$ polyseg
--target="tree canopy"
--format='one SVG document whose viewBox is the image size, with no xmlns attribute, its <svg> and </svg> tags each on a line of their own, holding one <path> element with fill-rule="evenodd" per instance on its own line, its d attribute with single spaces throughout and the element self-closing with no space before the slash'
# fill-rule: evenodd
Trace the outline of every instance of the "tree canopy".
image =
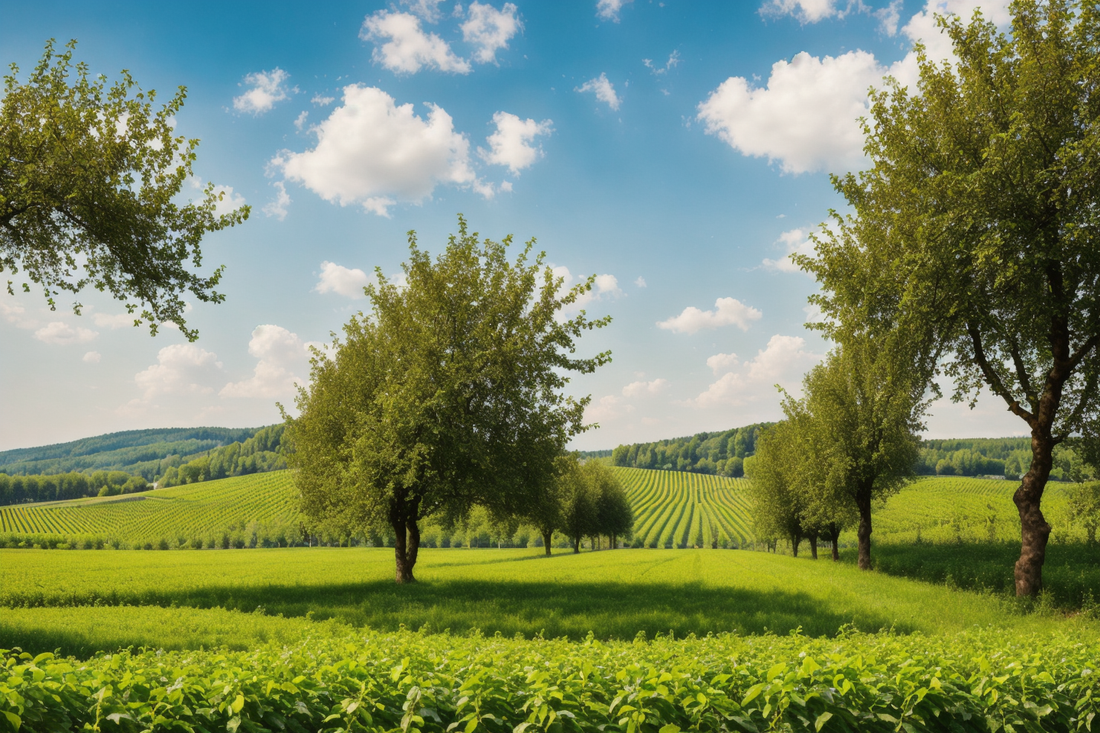
<svg viewBox="0 0 1100 733">
<path fill-rule="evenodd" d="M 403 265 L 405 284 L 396 284 L 377 270 L 377 281 L 365 289 L 372 311 L 352 317 L 333 346 L 333 356 L 315 351 L 310 385 L 297 396 L 298 418 L 288 419 L 291 448 L 288 461 L 295 469 L 304 512 L 319 523 L 348 527 L 387 525 L 395 532 L 396 581 L 411 582 L 419 543 L 419 522 L 430 515 L 454 522 L 478 505 L 496 519 L 521 516 L 539 502 L 554 474 L 554 465 L 572 436 L 586 429 L 582 414 L 590 398 L 575 399 L 563 394 L 571 372 L 588 373 L 610 360 L 608 351 L 589 358 L 574 358 L 576 340 L 586 331 L 608 325 L 610 318 L 591 320 L 582 311 L 568 318 L 562 312 L 591 287 L 594 277 L 566 291 L 529 240 L 514 262 L 507 259 L 511 239 L 480 241 L 460 216 L 457 232 L 434 261 L 409 232 L 410 259 Z"/>
<path fill-rule="evenodd" d="M 52 309 L 61 291 L 76 294 L 90 286 L 124 302 L 137 323 L 146 321 L 154 335 L 161 324 L 171 321 L 192 341 L 198 332 L 185 326 L 183 295 L 189 293 L 200 301 L 220 303 L 225 296 L 215 290 L 223 273 L 220 266 L 207 276 L 197 273 L 203 262 L 199 243 L 205 234 L 244 222 L 250 213 L 247 206 L 220 215 L 215 211 L 222 195 L 208 182 L 198 203 L 177 204 L 182 187 L 191 177 L 199 140 L 175 134 L 174 126 L 187 94 L 184 87 L 157 110 L 155 90 L 142 91 L 127 71 L 109 88 L 105 76 L 92 77 L 86 63 L 72 63 L 75 40 L 56 54 L 52 40 L 25 82 L 19 82 L 16 64 L 4 78 L 4 94 L 0 104 L 0 270 L 14 275 L 20 272 L 43 292 Z M 82 306 L 77 300 L 72 306 L 78 314 Z M 14 293 L 11 279 L 6 288 Z"/>
<path fill-rule="evenodd" d="M 918 88 L 909 90 L 894 82 L 872 96 L 871 115 L 865 124 L 870 170 L 833 179 L 855 212 L 818 237 L 816 258 L 801 258 L 802 265 L 816 274 L 824 290 L 815 300 L 837 329 L 896 328 L 954 384 L 953 398 L 973 402 L 982 387 L 997 395 L 1030 429 L 1032 459 L 1014 499 L 1022 522 L 1021 555 L 1015 567 L 1016 590 L 1021 596 L 1038 593 L 1049 530 L 1040 503 L 1052 466 L 1053 448 L 1076 432 L 1100 432 L 1100 249 L 1097 244 L 1100 149 L 1095 143 L 1100 120 L 1100 8 L 1090 2 L 1014 0 L 1011 34 L 1004 35 L 977 13 L 968 23 L 954 16 L 938 21 L 953 43 L 955 59 L 937 64 L 920 52 Z"/>
</svg>

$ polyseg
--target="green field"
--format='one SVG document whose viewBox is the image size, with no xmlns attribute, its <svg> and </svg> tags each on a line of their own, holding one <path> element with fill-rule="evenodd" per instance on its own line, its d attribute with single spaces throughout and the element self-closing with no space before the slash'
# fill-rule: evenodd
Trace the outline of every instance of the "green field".
<svg viewBox="0 0 1100 733">
<path fill-rule="evenodd" d="M 41 721 L 67 718 L 66 729 L 141 730 L 179 720 L 206 730 L 388 730 L 400 728 L 444 731 L 457 722 L 463 729 L 507 732 L 528 721 L 537 730 L 554 730 L 551 711 L 572 731 L 656 731 L 669 724 L 684 729 L 898 730 L 1007 730 L 1002 723 L 1032 724 L 1019 730 L 1074 730 L 1098 709 L 1094 661 L 1100 657 L 1100 625 L 1086 617 L 1028 611 L 1003 598 L 858 571 L 849 566 L 754 552 L 616 550 L 544 557 L 539 550 L 424 550 L 415 586 L 392 584 L 392 553 L 382 548 L 293 548 L 264 551 L 149 553 L 0 550 L 0 648 L 21 647 L 27 655 L 9 654 L 0 683 L 0 712 L 17 717 L 27 730 L 45 729 Z M 77 663 L 38 655 L 55 650 L 84 660 Z M 942 716 L 975 724 L 952 729 Z M 147 647 L 149 652 L 115 653 L 126 647 Z"/>
</svg>

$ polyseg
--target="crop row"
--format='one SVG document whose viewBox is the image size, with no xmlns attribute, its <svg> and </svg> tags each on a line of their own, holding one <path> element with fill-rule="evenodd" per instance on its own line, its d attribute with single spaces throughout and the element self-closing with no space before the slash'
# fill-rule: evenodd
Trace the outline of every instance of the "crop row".
<svg viewBox="0 0 1100 733">
<path fill-rule="evenodd" d="M 702 730 L 929 731 L 1088 730 L 1100 708 L 1100 685 L 1094 669 L 1100 650 L 1097 641 L 1049 636 L 1007 639 L 995 630 L 971 631 L 958 638 L 853 634 L 834 639 L 812 639 L 800 635 L 748 637 L 729 635 L 615 642 L 462 637 L 404 632 L 336 637 L 310 636 L 292 647 L 268 647 L 246 652 L 200 651 L 100 654 L 84 662 L 0 651 L 0 730 L 64 730 L 433 731 L 504 733 L 532 731 L 618 732 Z"/>
<path fill-rule="evenodd" d="M 745 490 L 747 486 L 744 480 L 692 473 L 626 468 L 614 468 L 624 486 L 634 512 L 634 542 L 637 547 L 714 547 L 741 546 L 752 541 L 750 505 Z"/>
</svg>

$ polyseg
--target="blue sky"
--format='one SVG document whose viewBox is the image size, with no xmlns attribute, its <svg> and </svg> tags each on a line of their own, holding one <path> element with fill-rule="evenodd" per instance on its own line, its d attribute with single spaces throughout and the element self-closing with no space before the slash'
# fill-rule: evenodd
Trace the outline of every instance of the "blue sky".
<svg viewBox="0 0 1100 733">
<path fill-rule="evenodd" d="M 613 325 L 581 340 L 583 353 L 612 349 L 613 363 L 572 383 L 576 394 L 593 395 L 589 417 L 602 426 L 577 438 L 574 447 L 591 449 L 733 427 L 779 416 L 776 382 L 792 389 L 829 346 L 804 326 L 815 282 L 786 259 L 841 201 L 827 175 L 863 166 L 857 117 L 865 110 L 865 90 L 889 73 L 906 82 L 914 77 L 913 41 L 922 37 L 937 58 L 949 53 L 932 22 L 932 12 L 971 13 L 977 5 L 999 24 L 1007 21 L 1005 3 L 970 0 L 768 0 L 692 3 L 677 1 L 474 2 L 188 3 L 185 9 L 146 2 L 85 3 L 44 1 L 7 7 L 0 31 L 0 61 L 33 67 L 47 38 L 79 40 L 76 57 L 112 79 L 127 68 L 142 86 L 167 95 L 182 84 L 189 93 L 176 130 L 201 140 L 194 174 L 254 209 L 247 224 L 204 240 L 205 263 L 226 265 L 223 305 L 195 304 L 187 319 L 202 335 L 193 345 L 170 329 L 151 339 L 146 330 L 128 328 L 119 304 L 89 293 L 84 316 L 49 311 L 37 295 L 0 296 L 0 450 L 135 428 L 202 425 L 255 426 L 279 420 L 275 402 L 291 403 L 294 383 L 308 377 L 307 345 L 324 343 L 358 309 L 364 272 L 399 273 L 410 229 L 429 252 L 441 249 L 461 212 L 482 236 L 537 240 L 550 262 L 570 278 L 599 275 L 588 314 L 613 316 Z M 942 400 L 934 408 L 927 435 L 935 437 L 1019 435 L 1023 426 L 989 398 L 972 411 Z"/>
</svg>

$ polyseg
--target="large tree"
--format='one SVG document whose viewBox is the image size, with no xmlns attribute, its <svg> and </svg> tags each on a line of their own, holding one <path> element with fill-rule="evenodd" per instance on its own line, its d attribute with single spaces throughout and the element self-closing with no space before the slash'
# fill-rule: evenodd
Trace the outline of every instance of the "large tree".
<svg viewBox="0 0 1100 733">
<path fill-rule="evenodd" d="M 953 41 L 955 59 L 937 64 L 921 53 L 919 83 L 912 91 L 893 83 L 873 94 L 871 114 L 866 123 L 866 150 L 873 167 L 862 173 L 833 179 L 855 212 L 819 237 L 816 259 L 802 261 L 821 281 L 824 291 L 817 302 L 841 329 L 854 324 L 891 324 L 920 346 L 925 358 L 941 359 L 942 372 L 954 383 L 954 399 L 973 401 L 983 387 L 998 397 L 1030 430 L 1032 462 L 1013 498 L 1021 520 L 1021 555 L 1014 568 L 1017 595 L 1038 594 L 1050 528 L 1040 506 L 1056 446 L 1078 431 L 1093 431 L 1100 420 L 1100 251 L 1097 234 L 1100 223 L 1100 146 L 1096 145 L 1100 119 L 1100 11 L 1095 3 L 1017 0 L 1011 4 L 1012 32 L 1006 36 L 976 13 L 969 23 L 954 17 L 938 21 Z"/>
<path fill-rule="evenodd" d="M 522 516 L 539 500 L 568 439 L 586 429 L 582 416 L 589 397 L 578 400 L 563 394 L 571 372 L 590 373 L 611 358 L 607 352 L 585 359 L 575 358 L 576 339 L 585 331 L 607 325 L 609 318 L 589 320 L 583 311 L 568 318 L 561 312 L 592 286 L 593 278 L 566 291 L 544 262 L 544 253 L 532 257 L 534 240 L 529 241 L 514 262 L 507 257 L 511 239 L 481 242 L 460 216 L 459 229 L 436 259 L 418 248 L 414 232 L 409 234 L 410 259 L 403 265 L 405 283 L 398 284 L 382 275 L 365 289 L 372 310 L 352 318 L 333 345 L 333 356 L 315 352 L 310 387 L 301 389 L 297 401 L 300 416 L 288 420 L 292 464 L 304 512 L 320 524 L 349 528 L 386 525 L 395 533 L 396 581 L 413 582 L 421 520 L 432 515 L 452 522 L 480 505 L 494 518 Z"/>
<path fill-rule="evenodd" d="M 190 179 L 199 141 L 175 134 L 175 125 L 187 92 L 182 86 L 168 102 L 154 110 L 156 91 L 142 91 L 127 71 L 109 88 L 104 76 L 91 77 L 86 63 L 72 64 L 73 41 L 60 53 L 55 53 L 52 41 L 25 82 L 18 81 L 19 67 L 12 64 L 0 103 L 0 272 L 24 275 L 23 289 L 41 288 L 52 309 L 61 291 L 76 294 L 89 285 L 124 302 L 137 323 L 147 321 L 154 335 L 159 325 L 171 320 L 192 341 L 198 333 L 185 325 L 183 295 L 189 293 L 200 301 L 220 303 L 225 297 L 214 289 L 221 279 L 221 267 L 204 276 L 195 271 L 203 263 L 199 244 L 204 235 L 242 222 L 250 215 L 247 206 L 220 215 L 215 210 L 222 195 L 207 183 L 200 203 L 178 204 L 181 188 Z M 8 280 L 7 291 L 14 293 L 12 280 Z M 73 302 L 74 311 L 80 313 L 80 302 Z"/>
</svg>

